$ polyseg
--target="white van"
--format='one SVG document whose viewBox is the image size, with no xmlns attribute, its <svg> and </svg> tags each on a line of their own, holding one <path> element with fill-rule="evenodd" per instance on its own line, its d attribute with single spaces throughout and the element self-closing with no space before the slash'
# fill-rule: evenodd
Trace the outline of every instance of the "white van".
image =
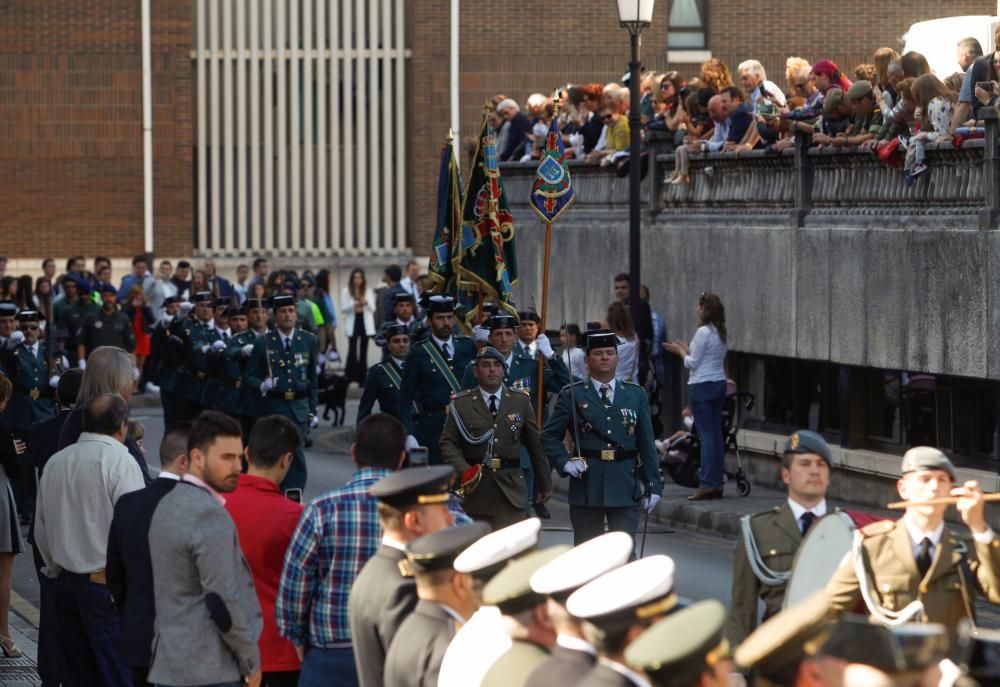
<svg viewBox="0 0 1000 687">
<path fill-rule="evenodd" d="M 926 57 L 934 74 L 942 79 L 960 70 L 957 60 L 957 42 L 966 37 L 977 37 L 986 55 L 994 51 L 994 29 L 1000 22 L 1000 17 L 979 15 L 980 16 L 960 16 L 936 19 L 914 23 L 907 32 L 903 52 L 917 51 Z"/>
</svg>

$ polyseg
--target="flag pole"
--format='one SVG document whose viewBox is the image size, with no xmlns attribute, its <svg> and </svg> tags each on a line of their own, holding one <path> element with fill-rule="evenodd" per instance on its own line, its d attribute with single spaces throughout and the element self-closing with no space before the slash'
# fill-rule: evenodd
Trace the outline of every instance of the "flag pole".
<svg viewBox="0 0 1000 687">
<path fill-rule="evenodd" d="M 545 221 L 545 235 L 542 282 L 542 303 L 540 317 L 541 321 L 540 325 L 541 333 L 545 334 L 547 312 L 548 285 L 550 258 L 551 236 L 551 222 Z M 544 404 L 544 356 L 538 353 L 538 406 L 536 410 L 536 419 L 539 429 L 541 429 Z"/>
</svg>

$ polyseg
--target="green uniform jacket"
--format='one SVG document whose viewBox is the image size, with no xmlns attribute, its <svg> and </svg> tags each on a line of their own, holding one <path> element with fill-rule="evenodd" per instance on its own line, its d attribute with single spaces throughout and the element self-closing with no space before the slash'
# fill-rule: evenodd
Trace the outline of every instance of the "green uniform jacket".
<svg viewBox="0 0 1000 687">
<path fill-rule="evenodd" d="M 780 611 L 785 595 L 786 584 L 771 586 L 762 584 L 755 575 L 748 559 L 743 537 L 740 532 L 734 559 L 733 568 L 731 608 L 727 623 L 726 636 L 733 646 L 739 645 L 758 626 L 758 598 L 765 602 L 765 620 Z M 786 572 L 790 570 L 802 538 L 799 527 L 787 502 L 771 510 L 753 515 L 750 521 L 752 534 L 764 565 L 776 572 Z"/>
<path fill-rule="evenodd" d="M 637 458 L 611 461 L 588 459 L 586 472 L 579 478 L 570 478 L 569 505 L 599 507 L 630 507 L 638 505 L 646 483 L 654 494 L 662 493 L 663 485 L 658 466 L 658 457 L 655 447 L 648 400 L 643 389 L 637 385 L 619 380 L 616 384 L 611 408 L 607 410 L 589 378 L 574 383 L 581 450 L 596 451 L 619 449 L 636 450 L 641 461 L 638 481 L 636 477 Z M 560 391 L 555 407 L 542 430 L 542 442 L 551 464 L 563 475 L 565 465 L 571 457 L 563 445 L 563 439 L 568 431 L 572 437 L 572 406 L 570 389 L 569 384 Z"/>
<path fill-rule="evenodd" d="M 491 457 L 509 462 L 510 467 L 494 470 L 484 466 L 481 480 L 477 488 L 464 498 L 464 509 L 470 514 L 486 516 L 496 514 L 498 501 L 505 498 L 515 509 L 525 509 L 528 503 L 523 471 L 520 466 L 520 450 L 522 445 L 527 449 L 536 474 L 535 489 L 540 492 L 551 491 L 550 470 L 542 448 L 533 410 L 527 393 L 501 387 L 497 417 L 493 418 L 477 387 L 460 393 L 456 396 L 440 437 L 440 448 L 443 461 L 454 467 L 458 476 L 473 465 L 483 463 L 486 458 L 487 444 L 471 445 L 463 438 L 452 415 L 458 413 L 469 434 L 477 438 L 493 427 L 496 433 Z"/>
<path fill-rule="evenodd" d="M 224 412 L 228 412 L 217 407 L 218 398 L 223 389 L 224 384 L 218 363 L 220 355 L 211 348 L 203 352 L 201 349 L 223 339 L 221 334 L 215 326 L 203 327 L 200 343 L 193 351 L 196 372 L 203 372 L 205 377 L 201 385 L 201 403 L 207 408 L 218 409 Z"/>
<path fill-rule="evenodd" d="M 227 342 L 227 348 L 219 352 L 210 352 L 209 357 L 210 376 L 217 381 L 218 389 L 214 408 L 231 416 L 241 415 L 244 395 L 243 382 L 244 370 L 250 357 L 243 355 L 243 347 L 254 343 L 255 337 L 251 332 L 245 331 L 238 334 L 230 336 Z"/>
<path fill-rule="evenodd" d="M 451 640 L 456 635 L 456 621 L 440 604 L 419 599 L 413 611 L 403 622 L 386 655 L 385 664 L 385 685 L 396 687 L 437 687 L 439 674 L 444 655 Z"/>
<path fill-rule="evenodd" d="M 177 382 L 176 393 L 183 398 L 200 404 L 204 395 L 203 385 L 207 377 L 204 354 L 200 351 L 204 338 L 210 343 L 214 327 L 194 319 L 187 318 L 178 322 L 174 331 L 181 340 L 180 350 L 181 360 Z"/>
<path fill-rule="evenodd" d="M 24 343 L 19 344 L 11 351 L 4 351 L 5 365 L 14 387 L 14 393 L 4 414 L 4 418 L 11 429 L 20 432 L 28 432 L 33 423 L 51 418 L 54 414 L 53 390 L 49 384 L 50 376 L 44 341 L 38 341 L 38 356 L 33 355 L 30 348 Z"/>
<path fill-rule="evenodd" d="M 116 346 L 125 350 L 130 353 L 135 351 L 136 344 L 134 331 L 129 317 L 118 310 L 111 313 L 107 313 L 100 309 L 89 314 L 83 322 L 82 333 L 79 343 L 83 344 L 88 355 L 97 348 L 103 346 Z"/>
<path fill-rule="evenodd" d="M 538 391 L 538 360 L 527 355 L 515 344 L 509 369 L 505 373 L 504 384 L 514 390 L 524 390 L 530 392 L 532 404 L 537 410 L 539 404 Z M 545 362 L 543 376 L 544 388 L 547 392 L 555 392 L 569 383 L 570 379 L 569 371 L 559 356 L 555 355 Z M 472 361 L 467 367 L 462 380 L 463 388 L 472 389 L 478 385 L 474 372 L 475 361 Z"/>
<path fill-rule="evenodd" d="M 532 673 L 549 655 L 545 649 L 533 643 L 515 639 L 512 644 L 511 648 L 497 659 L 487 672 L 481 683 L 481 687 L 521 687 L 525 684 Z"/>
<path fill-rule="evenodd" d="M 891 611 L 899 611 L 918 597 L 924 604 L 924 615 L 915 619 L 952 626 L 968 616 L 960 578 L 961 550 L 967 551 L 968 569 L 974 578 L 966 580 L 964 586 L 972 597 L 976 588 L 992 603 L 1000 603 L 1000 538 L 995 537 L 989 544 L 962 540 L 946 525 L 935 551 L 931 566 L 925 578 L 920 578 L 908 531 L 900 518 L 897 522 L 883 521 L 870 524 L 861 530 L 864 535 L 861 547 L 867 577 L 874 601 Z M 851 612 L 861 595 L 851 555 L 835 574 L 825 589 L 832 608 L 840 612 Z"/>
<path fill-rule="evenodd" d="M 275 414 L 285 416 L 300 424 L 308 424 L 311 415 L 315 413 L 317 405 L 317 341 L 315 336 L 296 328 L 292 335 L 291 351 L 284 351 L 281 338 L 276 330 L 254 340 L 254 347 L 246 373 L 246 383 L 249 390 L 260 392 L 260 384 L 270 376 L 274 376 L 276 387 L 260 400 L 258 411 L 260 416 Z M 268 357 L 271 361 L 269 374 Z"/>
<path fill-rule="evenodd" d="M 76 347 L 81 341 L 84 322 L 90 314 L 95 313 L 98 309 L 89 297 L 83 296 L 72 302 L 62 299 L 53 304 L 53 316 L 55 320 L 57 329 L 64 331 L 66 338 L 66 347 L 70 355 L 71 362 L 75 363 L 76 353 Z"/>
<path fill-rule="evenodd" d="M 241 387 L 241 404 L 239 414 L 246 417 L 256 418 L 261 416 L 260 408 L 262 397 L 259 388 L 250 386 L 247 380 L 247 371 L 249 370 L 250 358 L 246 362 L 243 366 L 243 375 Z M 254 344 L 268 334 L 260 334 L 249 328 L 246 333 L 249 335 L 246 342 Z"/>
<path fill-rule="evenodd" d="M 466 367 L 475 355 L 475 346 L 469 337 L 453 335 L 453 357 L 446 370 L 439 369 L 443 357 L 433 338 L 429 338 L 411 348 L 402 378 L 399 399 L 399 418 L 409 434 L 413 435 L 424 446 L 428 447 L 432 459 L 441 457 L 437 444 L 445 421 L 445 409 L 454 393 L 462 390 L 460 379 Z M 413 401 L 420 409 L 419 413 L 413 413 Z"/>
<path fill-rule="evenodd" d="M 399 419 L 399 394 L 402 375 L 402 371 L 391 358 L 383 362 L 375 364 L 369 369 L 362 395 L 357 415 L 358 424 L 372 413 L 376 400 L 381 411 Z"/>
</svg>

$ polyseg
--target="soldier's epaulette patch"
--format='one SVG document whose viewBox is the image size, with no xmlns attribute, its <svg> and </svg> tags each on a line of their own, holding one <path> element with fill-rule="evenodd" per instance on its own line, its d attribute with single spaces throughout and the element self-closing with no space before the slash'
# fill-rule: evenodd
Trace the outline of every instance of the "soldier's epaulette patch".
<svg viewBox="0 0 1000 687">
<path fill-rule="evenodd" d="M 636 387 L 641 388 L 637 383 L 626 380 L 619 379 L 616 383 L 619 384 L 623 385 Z"/>
<path fill-rule="evenodd" d="M 578 380 L 564 386 L 561 390 L 566 390 L 570 388 L 570 386 L 577 386 L 586 384 L 585 380 Z"/>
<path fill-rule="evenodd" d="M 401 575 L 406 578 L 414 577 L 414 573 L 408 559 L 403 559 L 398 562 L 398 568 Z"/>
<path fill-rule="evenodd" d="M 511 391 L 519 392 L 522 393 L 530 398 L 531 394 L 530 389 L 520 387 L 516 388 L 512 388 Z"/>
<path fill-rule="evenodd" d="M 451 400 L 454 400 L 465 397 L 470 395 L 474 390 L 463 390 L 456 392 L 451 393 Z"/>
<path fill-rule="evenodd" d="M 889 533 L 895 528 L 895 522 L 891 520 L 883 520 L 871 523 L 860 529 L 861 533 L 866 537 L 871 536 L 884 535 Z"/>
</svg>

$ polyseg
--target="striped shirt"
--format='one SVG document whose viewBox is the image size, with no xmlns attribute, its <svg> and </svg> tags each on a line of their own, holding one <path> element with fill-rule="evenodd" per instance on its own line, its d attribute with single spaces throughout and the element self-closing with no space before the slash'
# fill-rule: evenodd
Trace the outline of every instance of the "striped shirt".
<svg viewBox="0 0 1000 687">
<path fill-rule="evenodd" d="M 297 645 L 327 648 L 350 641 L 348 614 L 348 599 L 352 585 L 360 570 L 377 549 L 381 536 L 376 500 L 368 494 L 372 485 L 392 471 L 382 468 L 365 467 L 356 471 L 344 487 L 329 492 L 313 500 L 304 510 L 286 553 L 278 593 L 275 615 L 280 635 Z"/>
</svg>

